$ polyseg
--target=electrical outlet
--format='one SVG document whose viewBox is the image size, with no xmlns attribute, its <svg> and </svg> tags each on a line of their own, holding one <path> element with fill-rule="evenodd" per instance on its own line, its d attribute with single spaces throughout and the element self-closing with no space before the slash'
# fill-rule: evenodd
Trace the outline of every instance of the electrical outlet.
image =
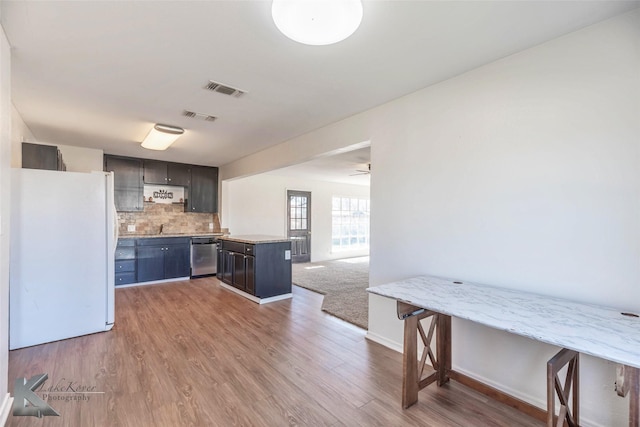
<svg viewBox="0 0 640 427">
<path fill-rule="evenodd" d="M 212 230 L 214 229 L 214 225 L 213 223 L 209 223 L 209 229 Z"/>
<path fill-rule="evenodd" d="M 127 231 L 130 232 L 135 232 L 136 230 L 136 226 L 134 225 L 127 225 Z"/>
</svg>

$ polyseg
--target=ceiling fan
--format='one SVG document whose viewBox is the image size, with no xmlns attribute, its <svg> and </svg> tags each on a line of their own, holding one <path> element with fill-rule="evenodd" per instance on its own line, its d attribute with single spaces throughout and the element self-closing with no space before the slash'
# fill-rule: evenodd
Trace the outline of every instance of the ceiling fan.
<svg viewBox="0 0 640 427">
<path fill-rule="evenodd" d="M 365 175 L 369 175 L 371 172 L 371 165 L 369 162 L 367 165 L 367 170 L 361 170 L 359 169 L 355 171 L 358 173 L 350 174 L 350 176 Z"/>
</svg>

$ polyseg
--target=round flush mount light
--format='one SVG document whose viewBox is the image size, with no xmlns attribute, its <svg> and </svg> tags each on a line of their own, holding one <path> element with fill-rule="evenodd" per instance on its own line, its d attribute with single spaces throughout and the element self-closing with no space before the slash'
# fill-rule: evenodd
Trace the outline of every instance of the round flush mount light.
<svg viewBox="0 0 640 427">
<path fill-rule="evenodd" d="M 284 35 L 295 41 L 309 45 L 326 45 L 336 43 L 345 39 L 354 33 L 360 25 L 363 15 L 363 9 L 361 0 L 273 0 L 272 7 L 272 16 L 276 26 Z"/>
</svg>

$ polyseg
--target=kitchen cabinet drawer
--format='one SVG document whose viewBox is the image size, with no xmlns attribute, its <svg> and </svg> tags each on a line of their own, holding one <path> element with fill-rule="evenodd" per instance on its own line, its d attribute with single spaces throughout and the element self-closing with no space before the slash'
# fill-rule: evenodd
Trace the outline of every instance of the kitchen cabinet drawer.
<svg viewBox="0 0 640 427">
<path fill-rule="evenodd" d="M 121 272 L 135 272 L 135 259 L 131 259 L 127 260 L 119 260 L 115 262 L 115 273 L 117 274 Z"/>
<path fill-rule="evenodd" d="M 127 272 L 123 273 L 116 273 L 115 278 L 115 284 L 116 286 L 134 283 L 136 282 L 135 272 Z"/>
<path fill-rule="evenodd" d="M 229 241 L 223 241 L 222 244 L 222 248 L 227 251 L 232 252 L 244 253 L 244 246 L 246 246 L 242 243 Z"/>
<path fill-rule="evenodd" d="M 116 249 L 115 256 L 115 260 L 134 260 L 135 258 L 135 247 L 133 246 L 122 246 L 118 245 Z"/>
<path fill-rule="evenodd" d="M 190 245 L 191 241 L 191 237 L 160 237 L 156 238 L 138 238 L 136 244 L 138 247 L 143 246 L 152 246 L 175 245 Z"/>
</svg>

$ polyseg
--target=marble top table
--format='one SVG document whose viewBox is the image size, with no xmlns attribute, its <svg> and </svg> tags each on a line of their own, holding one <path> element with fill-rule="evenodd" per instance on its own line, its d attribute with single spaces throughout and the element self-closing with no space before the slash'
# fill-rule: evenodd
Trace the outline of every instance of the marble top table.
<svg viewBox="0 0 640 427">
<path fill-rule="evenodd" d="M 574 302 L 562 299 L 513 290 L 428 276 L 423 276 L 369 288 L 369 292 L 402 301 L 412 305 L 455 317 L 465 319 L 491 327 L 629 366 L 640 368 L 640 318 L 630 315 L 624 315 L 617 309 Z"/>
</svg>

